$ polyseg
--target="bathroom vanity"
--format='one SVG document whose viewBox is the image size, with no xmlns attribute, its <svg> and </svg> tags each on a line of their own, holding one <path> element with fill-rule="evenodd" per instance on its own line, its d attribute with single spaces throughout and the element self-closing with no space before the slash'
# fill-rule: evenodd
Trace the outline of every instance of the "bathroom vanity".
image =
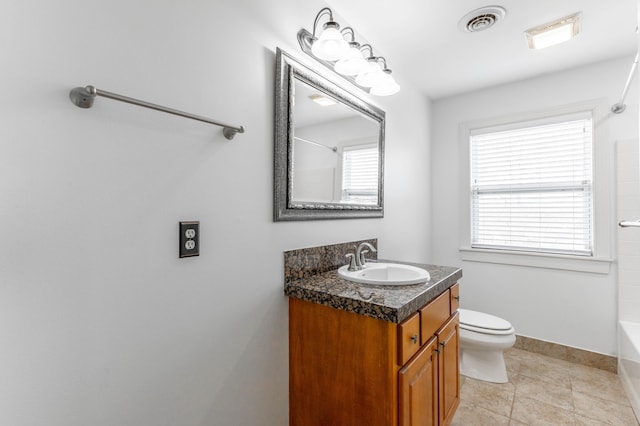
<svg viewBox="0 0 640 426">
<path fill-rule="evenodd" d="M 285 293 L 289 298 L 290 425 L 448 425 L 459 403 L 458 292 L 458 280 L 463 274 L 459 268 L 412 264 L 430 271 L 430 282 L 405 286 L 373 286 L 343 280 L 335 270 L 293 272 L 288 267 L 285 253 Z"/>
</svg>

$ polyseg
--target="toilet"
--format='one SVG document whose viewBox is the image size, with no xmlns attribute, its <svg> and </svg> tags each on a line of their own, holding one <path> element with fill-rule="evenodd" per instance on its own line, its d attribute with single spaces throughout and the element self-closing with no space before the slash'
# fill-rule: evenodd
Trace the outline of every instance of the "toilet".
<svg viewBox="0 0 640 426">
<path fill-rule="evenodd" d="M 485 381 L 497 383 L 507 383 L 508 380 L 503 351 L 513 346 L 515 342 L 515 331 L 509 322 L 501 318 L 484 313 L 466 309 L 459 309 L 460 329 L 460 372 L 465 376 Z"/>
</svg>

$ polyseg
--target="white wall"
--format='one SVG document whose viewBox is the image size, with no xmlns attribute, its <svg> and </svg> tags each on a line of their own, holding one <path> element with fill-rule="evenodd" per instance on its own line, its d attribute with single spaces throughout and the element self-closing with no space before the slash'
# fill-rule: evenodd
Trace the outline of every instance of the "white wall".
<svg viewBox="0 0 640 426">
<path fill-rule="evenodd" d="M 462 265 L 464 276 L 461 287 L 462 306 L 499 315 L 511 321 L 518 334 L 607 354 L 615 354 L 616 342 L 616 269 L 614 264 L 609 274 L 601 274 L 462 261 L 459 252 L 461 246 L 460 217 L 461 205 L 460 158 L 459 125 L 471 121 L 509 116 L 603 98 L 607 107 L 618 101 L 626 80 L 633 58 L 623 58 L 581 68 L 439 100 L 433 104 L 432 155 L 434 159 L 432 186 L 432 250 L 434 263 Z M 603 144 L 607 155 L 613 157 L 615 140 L 638 138 L 638 104 L 635 95 L 627 98 L 628 109 L 624 114 L 607 116 L 604 122 L 595 124 L 606 129 L 604 140 L 596 140 L 595 144 Z M 615 204 L 613 183 L 615 179 L 611 175 L 611 186 L 597 202 L 606 204 L 613 219 Z M 612 238 L 607 242 L 614 249 L 615 224 L 609 223 Z M 637 91 L 637 78 L 630 92 Z"/>
<path fill-rule="evenodd" d="M 372 100 L 387 112 L 385 219 L 272 223 L 274 53 L 277 45 L 299 56 L 295 32 L 310 25 L 323 2 L 239 0 L 229 1 L 22 0 L 5 2 L 0 19 L 0 118 L 0 367 L 0 425 L 284 425 L 288 423 L 287 306 L 283 291 L 283 250 L 378 237 L 381 257 L 421 261 L 430 260 L 430 188 L 429 100 L 414 91 L 396 70 L 403 91 L 391 99 Z M 246 127 L 246 132 L 227 142 L 219 128 L 102 98 L 88 111 L 71 105 L 67 95 L 72 86 L 89 85 Z M 177 256 L 177 223 L 181 220 L 201 220 L 201 257 L 181 260 Z M 409 182 L 424 183 L 417 192 Z"/>
</svg>

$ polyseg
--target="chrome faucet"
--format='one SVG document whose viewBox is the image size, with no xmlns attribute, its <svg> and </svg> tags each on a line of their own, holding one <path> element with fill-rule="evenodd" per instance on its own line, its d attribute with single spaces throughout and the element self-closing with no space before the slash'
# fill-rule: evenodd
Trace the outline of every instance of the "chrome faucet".
<svg viewBox="0 0 640 426">
<path fill-rule="evenodd" d="M 356 269 L 359 270 L 366 268 L 366 263 L 365 254 L 370 251 L 376 253 L 377 251 L 374 246 L 367 242 L 362 242 L 356 249 L 355 257 Z M 366 250 L 365 247 L 369 249 L 370 250 Z"/>
</svg>

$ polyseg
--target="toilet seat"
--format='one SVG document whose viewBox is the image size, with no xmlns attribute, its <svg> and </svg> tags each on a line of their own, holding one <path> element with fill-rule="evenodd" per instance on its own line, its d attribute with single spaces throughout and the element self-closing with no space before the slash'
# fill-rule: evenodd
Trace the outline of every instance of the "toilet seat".
<svg viewBox="0 0 640 426">
<path fill-rule="evenodd" d="M 458 309 L 460 317 L 460 328 L 466 330 L 484 334 L 497 335 L 506 335 L 513 334 L 515 331 L 511 324 L 507 321 L 501 318 L 485 313 L 464 309 Z"/>
</svg>

